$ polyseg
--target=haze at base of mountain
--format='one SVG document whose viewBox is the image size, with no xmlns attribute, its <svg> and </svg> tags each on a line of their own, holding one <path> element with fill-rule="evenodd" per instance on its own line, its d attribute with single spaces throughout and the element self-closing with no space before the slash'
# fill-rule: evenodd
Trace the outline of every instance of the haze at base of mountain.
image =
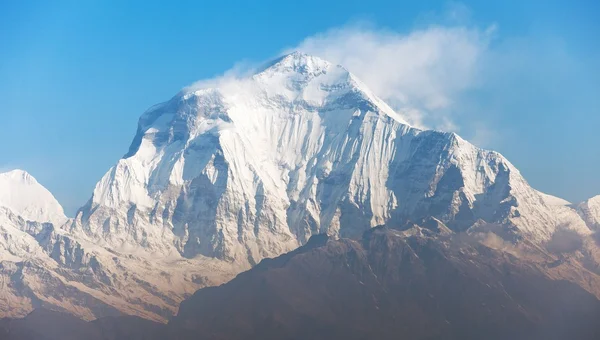
<svg viewBox="0 0 600 340">
<path fill-rule="evenodd" d="M 166 331 L 165 325 L 137 317 L 131 316 L 108 317 L 89 322 L 77 318 L 69 314 L 43 309 L 37 309 L 21 319 L 0 319 L 0 340 L 132 340 L 163 339 Z"/>
</svg>

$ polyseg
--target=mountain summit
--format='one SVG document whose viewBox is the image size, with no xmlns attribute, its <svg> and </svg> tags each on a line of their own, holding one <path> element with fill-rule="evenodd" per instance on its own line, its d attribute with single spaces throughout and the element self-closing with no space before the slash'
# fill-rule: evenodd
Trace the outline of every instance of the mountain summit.
<svg viewBox="0 0 600 340">
<path fill-rule="evenodd" d="M 0 173 L 0 207 L 4 207 L 11 210 L 15 213 L 28 220 L 40 222 L 51 222 L 59 224 L 66 222 L 67 219 L 61 206 L 51 193 L 44 187 L 37 182 L 35 178 L 25 171 L 16 169 L 5 173 Z"/>
</svg>

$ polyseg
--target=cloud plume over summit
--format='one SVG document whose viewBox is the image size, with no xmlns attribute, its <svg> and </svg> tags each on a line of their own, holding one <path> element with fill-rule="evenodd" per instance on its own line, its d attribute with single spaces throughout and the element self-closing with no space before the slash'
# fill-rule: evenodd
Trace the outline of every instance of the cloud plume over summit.
<svg viewBox="0 0 600 340">
<path fill-rule="evenodd" d="M 494 26 L 484 29 L 455 26 L 433 26 L 404 33 L 378 29 L 363 25 L 356 25 L 333 29 L 305 39 L 296 49 L 321 57 L 344 66 L 359 77 L 376 93 L 402 113 L 411 124 L 416 126 L 449 130 L 457 130 L 452 118 L 447 112 L 453 108 L 457 95 L 475 86 L 477 82 L 478 69 L 495 30 Z"/>
</svg>

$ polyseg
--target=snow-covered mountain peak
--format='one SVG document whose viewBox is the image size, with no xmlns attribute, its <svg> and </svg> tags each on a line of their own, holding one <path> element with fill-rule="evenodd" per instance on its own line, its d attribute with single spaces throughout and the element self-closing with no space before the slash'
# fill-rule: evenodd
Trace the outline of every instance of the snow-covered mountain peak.
<svg viewBox="0 0 600 340">
<path fill-rule="evenodd" d="M 377 113 L 381 113 L 391 117 L 401 123 L 407 125 L 407 122 L 383 101 L 376 96 L 370 89 L 348 70 L 341 65 L 337 65 L 315 56 L 296 51 L 284 56 L 270 64 L 270 66 L 255 74 L 252 78 L 263 86 L 271 97 L 283 97 L 295 104 L 305 101 L 307 105 L 324 106 L 334 103 L 339 106 L 345 101 L 366 101 L 378 107 Z M 289 91 L 281 91 L 285 89 Z"/>
<path fill-rule="evenodd" d="M 39 222 L 51 222 L 57 224 L 63 224 L 67 219 L 61 206 L 51 193 L 47 189 L 37 182 L 35 178 L 25 171 L 21 170 L 13 170 L 5 173 L 0 173 L 0 206 L 10 209 L 14 213 L 28 220 Z"/>
<path fill-rule="evenodd" d="M 30 184 L 34 185 L 38 183 L 33 176 L 32 176 L 27 172 L 23 170 L 19 169 L 15 169 L 7 172 L 1 173 L 0 172 L 0 177 L 14 181 Z"/>
<path fill-rule="evenodd" d="M 155 106 L 146 112 L 140 120 L 140 126 L 143 128 L 163 114 L 183 105 L 210 107 L 210 110 L 189 110 L 186 124 L 198 124 L 198 119 L 209 118 L 230 123 L 229 108 L 245 106 L 249 109 L 245 113 L 245 119 L 261 119 L 254 116 L 258 111 L 263 115 L 274 109 L 279 112 L 286 111 L 292 113 L 302 110 L 315 111 L 334 111 L 361 103 L 372 107 L 372 112 L 385 115 L 403 124 L 409 124 L 382 100 L 377 97 L 368 87 L 341 65 L 336 65 L 320 58 L 299 52 L 293 52 L 278 59 L 248 76 L 227 75 L 210 80 L 198 82 L 184 89 L 169 101 Z"/>
<path fill-rule="evenodd" d="M 578 212 L 590 227 L 596 230 L 600 230 L 600 195 L 591 198 L 583 202 L 578 205 Z"/>
<path fill-rule="evenodd" d="M 331 63 L 318 57 L 309 55 L 298 51 L 294 51 L 275 60 L 262 70 L 256 74 L 271 75 L 277 73 L 293 73 L 308 76 L 317 76 L 326 72 L 332 67 L 343 68 L 343 67 Z"/>
<path fill-rule="evenodd" d="M 593 197 L 588 200 L 589 203 L 595 206 L 600 206 L 600 195 L 598 195 Z"/>
</svg>

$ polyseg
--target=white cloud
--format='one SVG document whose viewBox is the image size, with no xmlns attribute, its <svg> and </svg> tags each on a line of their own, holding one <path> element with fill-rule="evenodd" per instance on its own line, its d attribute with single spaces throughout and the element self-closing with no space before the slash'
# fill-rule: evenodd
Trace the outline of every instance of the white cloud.
<svg viewBox="0 0 600 340">
<path fill-rule="evenodd" d="M 470 10 L 457 2 L 440 16 L 436 13 L 429 15 L 424 21 L 442 23 L 433 25 L 421 25 L 406 32 L 391 31 L 362 23 L 335 28 L 306 38 L 294 47 L 285 49 L 283 53 L 299 50 L 344 66 L 357 76 L 376 94 L 387 102 L 413 126 L 429 129 L 457 132 L 478 146 L 497 150 L 509 135 L 514 135 L 510 122 L 521 118 L 523 111 L 543 90 L 549 93 L 564 82 L 550 80 L 567 72 L 563 69 L 573 63 L 566 63 L 562 46 L 553 40 L 544 45 L 535 37 L 501 37 L 496 34 L 497 26 L 482 27 L 469 24 Z M 219 77 L 198 82 L 192 88 L 218 87 L 234 92 L 245 85 L 244 79 L 263 64 L 245 61 L 239 63 Z"/>
<path fill-rule="evenodd" d="M 377 94 L 404 115 L 406 120 L 415 126 L 457 131 L 452 114 L 456 97 L 461 93 L 477 86 L 480 63 L 487 49 L 495 27 L 484 29 L 456 26 L 431 26 L 404 34 L 387 30 L 376 29 L 363 25 L 355 25 L 335 29 L 307 38 L 294 49 L 318 56 L 347 68 L 364 82 Z"/>
<path fill-rule="evenodd" d="M 343 66 L 356 75 L 376 94 L 388 103 L 411 125 L 426 129 L 432 128 L 445 131 L 462 132 L 461 127 L 472 127 L 459 119 L 462 109 L 460 103 L 462 94 L 478 86 L 481 82 L 482 69 L 489 64 L 489 46 L 496 29 L 493 25 L 485 29 L 459 24 L 468 21 L 469 9 L 458 3 L 450 6 L 442 18 L 435 19 L 447 25 L 430 25 L 404 33 L 376 28 L 371 25 L 363 23 L 336 28 L 306 38 L 295 47 L 284 50 L 283 54 L 298 50 Z M 220 76 L 200 81 L 186 88 L 193 89 L 213 87 L 226 88 L 233 91 L 240 86 L 244 86 L 244 79 L 255 72 L 261 64 L 242 61 Z M 481 121 L 473 122 L 479 130 L 487 130 Z"/>
</svg>

